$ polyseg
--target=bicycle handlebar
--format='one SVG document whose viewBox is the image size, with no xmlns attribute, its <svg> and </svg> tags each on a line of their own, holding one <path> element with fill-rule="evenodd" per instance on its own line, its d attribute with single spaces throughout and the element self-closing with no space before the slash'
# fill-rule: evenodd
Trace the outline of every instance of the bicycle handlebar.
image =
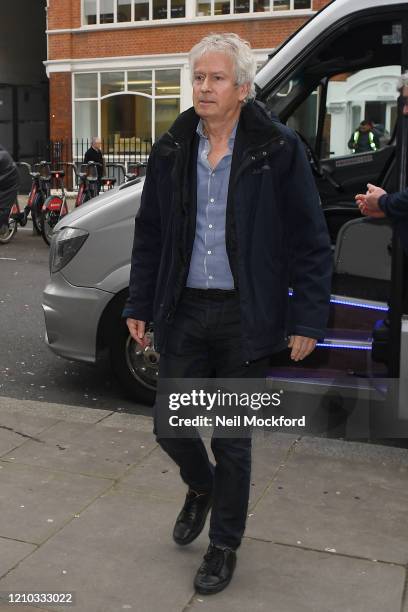
<svg viewBox="0 0 408 612">
<path fill-rule="evenodd" d="M 32 171 L 32 165 L 26 162 L 16 162 L 17 167 L 18 166 L 22 166 L 28 168 L 29 173 L 33 172 Z"/>
</svg>

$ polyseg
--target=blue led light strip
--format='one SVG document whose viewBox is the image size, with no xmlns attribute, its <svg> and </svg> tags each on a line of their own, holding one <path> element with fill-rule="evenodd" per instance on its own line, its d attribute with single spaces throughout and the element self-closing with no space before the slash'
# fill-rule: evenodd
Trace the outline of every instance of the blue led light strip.
<svg viewBox="0 0 408 612">
<path fill-rule="evenodd" d="M 316 346 L 318 347 L 327 348 L 337 348 L 342 349 L 370 351 L 372 350 L 372 346 L 355 346 L 337 343 L 332 343 L 318 342 Z"/>
<path fill-rule="evenodd" d="M 330 301 L 331 303 L 349 306 L 371 310 L 386 312 L 388 311 L 388 306 L 381 306 L 370 304 L 352 302 L 352 301 L 337 299 L 331 298 Z"/>
<path fill-rule="evenodd" d="M 331 298 L 330 303 L 334 304 L 350 306 L 371 310 L 386 312 L 388 311 L 388 306 L 382 306 L 369 303 L 355 302 L 350 300 L 335 298 Z M 293 290 L 289 290 L 288 293 L 291 296 L 293 296 Z"/>
</svg>

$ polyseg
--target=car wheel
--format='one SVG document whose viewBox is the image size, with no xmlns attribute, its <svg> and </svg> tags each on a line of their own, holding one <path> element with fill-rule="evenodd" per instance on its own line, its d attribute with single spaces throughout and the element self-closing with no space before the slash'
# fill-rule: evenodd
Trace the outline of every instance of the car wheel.
<svg viewBox="0 0 408 612">
<path fill-rule="evenodd" d="M 125 390 L 131 397 L 134 401 L 151 405 L 154 403 L 158 373 L 159 354 L 152 348 L 153 342 L 153 332 L 152 327 L 148 328 L 147 334 L 151 336 L 152 342 L 150 346 L 143 350 L 131 337 L 124 321 L 121 321 L 116 333 L 112 335 L 110 343 L 110 351 L 112 368 Z"/>
</svg>

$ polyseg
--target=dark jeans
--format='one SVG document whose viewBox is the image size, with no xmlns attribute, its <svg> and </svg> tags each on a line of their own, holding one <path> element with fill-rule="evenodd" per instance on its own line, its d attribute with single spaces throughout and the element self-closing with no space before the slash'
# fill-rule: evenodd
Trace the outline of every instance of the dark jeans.
<svg viewBox="0 0 408 612">
<path fill-rule="evenodd" d="M 269 358 L 247 363 L 242 359 L 242 334 L 238 292 L 224 294 L 220 297 L 193 290 L 185 289 L 171 327 L 165 349 L 160 356 L 159 378 L 171 378 L 265 378 Z M 188 486 L 199 492 L 213 490 L 213 500 L 209 536 L 213 543 L 236 549 L 240 544 L 245 528 L 249 499 L 251 464 L 251 438 L 212 438 L 211 445 L 216 464 L 211 464 L 204 444 L 200 437 L 192 438 L 166 438 L 157 436 L 156 419 L 154 433 L 158 443 L 180 468 L 180 476 Z"/>
</svg>

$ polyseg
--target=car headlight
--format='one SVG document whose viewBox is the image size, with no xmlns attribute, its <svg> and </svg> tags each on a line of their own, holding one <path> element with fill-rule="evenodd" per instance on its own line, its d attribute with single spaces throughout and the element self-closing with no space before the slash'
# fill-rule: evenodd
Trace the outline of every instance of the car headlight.
<svg viewBox="0 0 408 612">
<path fill-rule="evenodd" d="M 52 238 L 49 262 L 50 272 L 54 273 L 62 269 L 77 254 L 89 235 L 89 233 L 82 229 L 66 227 L 56 232 L 55 232 Z"/>
</svg>

